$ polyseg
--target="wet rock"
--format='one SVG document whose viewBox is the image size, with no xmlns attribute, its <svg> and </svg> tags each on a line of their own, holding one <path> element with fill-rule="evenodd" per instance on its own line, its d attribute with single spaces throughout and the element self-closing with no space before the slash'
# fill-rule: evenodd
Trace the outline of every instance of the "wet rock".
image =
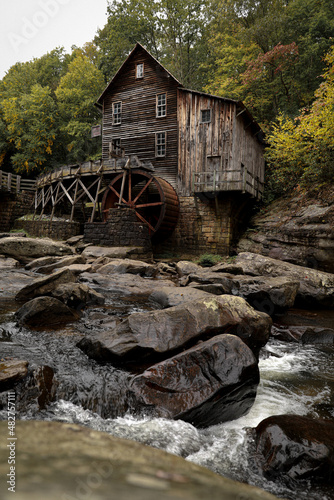
<svg viewBox="0 0 334 500">
<path fill-rule="evenodd" d="M 210 298 L 210 294 L 204 291 L 189 287 L 161 287 L 151 293 L 149 297 L 149 301 L 153 303 L 158 305 L 163 308 L 173 307 L 192 300 L 198 300 L 202 298 Z"/>
<path fill-rule="evenodd" d="M 318 307 L 331 309 L 334 305 L 334 274 L 318 271 L 314 269 L 299 266 L 253 253 L 243 252 L 238 255 L 235 259 L 235 263 L 243 268 L 243 272 L 252 276 L 286 277 L 293 281 L 300 281 L 300 286 L 296 298 L 296 307 L 313 308 Z"/>
<path fill-rule="evenodd" d="M 134 274 L 142 276 L 147 276 L 151 277 L 157 274 L 156 266 L 137 260 L 125 258 L 123 259 L 110 259 L 109 262 L 98 269 L 97 272 L 103 274 L 111 274 L 115 273 L 122 274 L 127 273 Z"/>
<path fill-rule="evenodd" d="M 173 281 L 165 279 L 156 279 L 144 278 L 140 276 L 131 274 L 117 274 L 105 275 L 98 273 L 82 273 L 79 279 L 81 283 L 85 283 L 92 288 L 103 294 L 104 296 L 113 298 L 118 297 L 139 298 L 148 297 L 153 291 L 165 286 L 174 287 L 176 286 Z"/>
<path fill-rule="evenodd" d="M 72 254 L 73 252 L 72 248 L 63 243 L 57 242 L 47 238 L 40 239 L 24 237 L 9 237 L 0 239 L 0 253 L 18 260 L 21 262 L 26 263 L 39 257 L 48 256 L 62 256 L 68 254 Z"/>
<path fill-rule="evenodd" d="M 256 453 L 254 460 L 256 464 L 267 478 L 281 481 L 285 478 L 287 480 L 300 480 L 307 479 L 329 485 L 334 484 L 334 422 L 294 415 L 276 415 L 263 420 L 255 429 Z"/>
<path fill-rule="evenodd" d="M 197 264 L 190 261 L 180 261 L 176 263 L 176 269 L 180 277 L 185 276 L 186 276 L 190 274 L 199 273 L 203 272 L 203 268 Z"/>
<path fill-rule="evenodd" d="M 42 296 L 41 297 L 37 297 L 27 302 L 14 314 L 18 324 L 31 327 L 54 327 L 57 325 L 78 320 L 79 318 L 78 314 L 73 311 L 62 302 L 55 298 Z"/>
<path fill-rule="evenodd" d="M 312 344 L 333 345 L 334 343 L 334 330 L 327 328 L 307 328 L 303 335 L 302 334 L 301 340 L 303 344 Z"/>
<path fill-rule="evenodd" d="M 19 380 L 27 376 L 28 370 L 28 362 L 24 360 L 12 359 L 14 360 L 0 360 L 0 392 L 11 389 L 15 384 Z"/>
<path fill-rule="evenodd" d="M 15 268 L 19 266 L 19 264 L 18 260 L 0 255 L 0 269 L 6 269 Z"/>
<path fill-rule="evenodd" d="M 325 328 L 314 326 L 289 326 L 273 325 L 271 331 L 271 335 L 279 340 L 290 342 L 301 342 L 304 344 L 314 344 L 333 345 L 334 341 L 334 330 L 329 328 Z"/>
<path fill-rule="evenodd" d="M 77 264 L 72 264 L 66 267 L 66 268 L 76 276 L 78 276 L 82 274 L 82 273 L 91 272 L 92 270 L 92 265 L 90 264 L 83 264 L 75 263 Z"/>
<path fill-rule="evenodd" d="M 133 313 L 113 330 L 100 332 L 91 338 L 86 337 L 79 342 L 78 346 L 91 357 L 99 361 L 109 361 L 117 364 L 130 363 L 143 363 L 146 358 L 153 359 L 166 358 L 169 353 L 195 342 L 201 338 L 206 338 L 223 333 L 231 333 L 238 336 L 258 355 L 260 348 L 265 345 L 269 337 L 271 322 L 270 317 L 264 313 L 256 312 L 243 298 L 226 295 L 220 296 L 211 296 L 207 299 L 194 300 L 177 306 L 162 310 L 139 313 Z"/>
<path fill-rule="evenodd" d="M 34 265 L 34 268 L 35 266 L 37 272 L 44 274 L 49 274 L 58 269 L 70 266 L 76 264 L 84 264 L 86 263 L 86 259 L 84 256 L 80 255 L 73 255 L 73 256 L 57 259 L 52 262 L 48 264 L 46 263 L 39 266 Z M 28 266 L 25 267 L 28 268 Z M 35 263 L 36 265 L 36 260 Z"/>
<path fill-rule="evenodd" d="M 56 298 L 61 301 L 69 307 L 73 309 L 79 310 L 88 305 L 103 305 L 105 301 L 104 295 L 100 294 L 86 285 L 77 283 L 59 284 L 51 293 L 52 297 Z"/>
<path fill-rule="evenodd" d="M 218 273 L 212 272 L 208 270 L 203 270 L 200 272 L 195 274 L 193 273 L 189 274 L 186 278 L 182 283 L 183 286 L 189 286 L 208 285 L 219 285 L 223 291 L 222 293 L 227 294 L 231 294 L 232 290 L 232 280 L 233 276 L 228 274 L 222 273 Z"/>
<path fill-rule="evenodd" d="M 2 493 L 2 500 L 11 500 L 14 496 L 16 500 L 59 500 L 89 498 L 93 500 L 103 499 L 132 500 L 201 500 L 209 496 L 211 500 L 274 500 L 276 497 L 260 489 L 225 478 L 193 463 L 171 454 L 133 441 L 116 438 L 108 434 L 77 425 L 54 422 L 30 421 L 19 421 L 16 427 L 20 451 L 17 455 L 17 469 L 19 473 L 15 495 L 4 487 Z M 4 478 L 8 472 L 8 451 L 6 439 L 1 439 L 0 444 L 0 471 Z M 8 422 L 0 422 L 0 434 L 6 435 Z"/>
<path fill-rule="evenodd" d="M 39 296 L 43 296 L 50 295 L 57 286 L 61 284 L 72 283 L 76 282 L 76 277 L 72 272 L 67 269 L 62 269 L 46 277 L 36 279 L 31 283 L 27 285 L 18 292 L 16 296 L 16 300 L 21 301 L 28 300 Z"/>
<path fill-rule="evenodd" d="M 272 316 L 286 309 L 290 308 L 294 305 L 299 286 L 299 281 L 283 277 L 258 277 L 236 276 L 232 281 L 232 286 L 231 293 L 244 298 L 257 310 L 263 311 Z"/>
<path fill-rule="evenodd" d="M 41 257 L 33 260 L 26 264 L 25 267 L 26 270 L 32 270 L 44 267 L 44 266 L 48 266 L 55 263 L 60 261 L 63 257 L 51 256 L 47 256 L 45 257 Z"/>
<path fill-rule="evenodd" d="M 152 366 L 142 374 L 135 377 L 130 385 L 130 392 L 134 399 L 136 408 L 151 409 L 159 416 L 185 420 L 198 427 L 205 427 L 238 418 L 248 412 L 254 401 L 259 377 L 257 361 L 253 353 L 238 337 L 231 335 L 218 335 L 212 339 L 202 343 L 179 354 L 167 360 Z"/>
<path fill-rule="evenodd" d="M 90 245 L 83 250 L 82 254 L 87 258 L 96 258 L 100 257 L 121 258 L 121 259 L 126 258 L 146 260 L 152 260 L 153 257 L 151 252 L 147 252 L 146 250 L 141 247 L 104 247 Z"/>
</svg>

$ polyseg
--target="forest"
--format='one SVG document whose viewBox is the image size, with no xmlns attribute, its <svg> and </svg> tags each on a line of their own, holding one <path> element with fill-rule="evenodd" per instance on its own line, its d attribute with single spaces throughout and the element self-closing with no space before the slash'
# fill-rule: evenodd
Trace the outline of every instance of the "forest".
<svg viewBox="0 0 334 500">
<path fill-rule="evenodd" d="M 242 101 L 266 134 L 267 190 L 270 199 L 298 186 L 307 187 L 333 182 L 334 174 L 334 38 L 334 0 L 159 0 L 112 0 L 107 2 L 108 17 L 106 25 L 96 33 L 95 38 L 81 47 L 73 47 L 69 55 L 61 46 L 37 59 L 13 65 L 0 82 L 0 169 L 32 177 L 61 165 L 98 159 L 100 155 L 100 138 L 91 138 L 91 127 L 101 122 L 101 114 L 94 104 L 102 91 L 138 41 L 187 88 Z"/>
</svg>

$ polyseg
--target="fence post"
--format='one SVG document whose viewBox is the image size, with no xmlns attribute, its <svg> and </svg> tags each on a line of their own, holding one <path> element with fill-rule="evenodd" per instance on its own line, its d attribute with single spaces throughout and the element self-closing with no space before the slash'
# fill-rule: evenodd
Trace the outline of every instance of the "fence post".
<svg viewBox="0 0 334 500">
<path fill-rule="evenodd" d="M 7 190 L 10 191 L 11 191 L 11 190 L 12 174 L 10 173 L 8 173 L 7 182 Z"/>
<path fill-rule="evenodd" d="M 18 193 L 20 192 L 21 184 L 21 176 L 17 175 L 16 178 L 16 192 Z"/>
</svg>

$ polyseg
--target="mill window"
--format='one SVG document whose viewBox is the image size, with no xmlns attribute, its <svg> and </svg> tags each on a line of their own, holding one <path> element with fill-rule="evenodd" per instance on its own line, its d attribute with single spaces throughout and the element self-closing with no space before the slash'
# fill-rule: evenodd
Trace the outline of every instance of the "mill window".
<svg viewBox="0 0 334 500">
<path fill-rule="evenodd" d="M 164 157 L 166 154 L 166 132 L 159 132 L 161 133 L 156 133 L 156 156 L 159 157 Z"/>
<path fill-rule="evenodd" d="M 113 125 L 116 125 L 121 124 L 121 119 L 122 103 L 120 102 L 117 102 L 113 103 Z"/>
<path fill-rule="evenodd" d="M 144 64 L 142 63 L 140 63 L 136 65 L 136 78 L 139 79 L 144 77 Z"/>
<path fill-rule="evenodd" d="M 211 110 L 209 109 L 204 109 L 206 110 L 201 110 L 201 123 L 207 123 L 211 122 Z"/>
<path fill-rule="evenodd" d="M 167 108 L 166 95 L 165 93 L 161 94 L 158 94 L 157 97 L 157 101 L 156 116 L 158 117 L 162 117 L 166 116 L 167 112 Z"/>
</svg>

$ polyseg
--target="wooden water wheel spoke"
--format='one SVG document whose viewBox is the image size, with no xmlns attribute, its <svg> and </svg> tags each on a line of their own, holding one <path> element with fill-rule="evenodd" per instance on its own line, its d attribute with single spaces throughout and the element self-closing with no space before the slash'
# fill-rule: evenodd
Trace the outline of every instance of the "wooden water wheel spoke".
<svg viewBox="0 0 334 500">
<path fill-rule="evenodd" d="M 136 203 L 143 193 L 148 187 L 151 183 L 153 181 L 153 177 L 148 180 L 148 181 L 145 185 L 140 192 L 133 201 L 133 203 Z"/>
<path fill-rule="evenodd" d="M 138 208 L 144 208 L 156 206 L 162 206 L 163 204 L 163 202 L 153 202 L 155 203 L 151 203 L 141 204 L 135 205 L 136 210 Z"/>
<path fill-rule="evenodd" d="M 126 204 L 127 202 L 123 199 L 125 198 L 121 197 L 120 193 L 117 192 L 115 188 L 111 185 L 108 187 L 114 192 L 118 199 L 118 200 L 122 200 L 120 201 Z M 104 212 L 109 210 L 109 207 L 107 210 L 103 210 Z M 118 201 L 119 203 L 121 202 L 119 201 Z"/>
<path fill-rule="evenodd" d="M 105 192 L 102 202 L 102 209 L 105 221 L 108 215 L 109 209 L 117 208 L 120 210 L 126 208 L 134 210 L 138 220 L 145 224 L 149 229 L 151 236 L 155 238 L 158 233 L 160 238 L 166 237 L 173 229 L 178 219 L 179 203 L 177 195 L 173 187 L 165 180 L 154 176 L 150 173 L 144 170 L 136 169 L 127 169 L 123 172 L 115 175 Z"/>
<path fill-rule="evenodd" d="M 139 212 L 136 211 L 136 214 L 139 219 L 147 225 L 148 225 L 148 226 L 151 230 L 151 231 L 155 232 L 155 228 L 142 216 L 141 216 Z"/>
</svg>

